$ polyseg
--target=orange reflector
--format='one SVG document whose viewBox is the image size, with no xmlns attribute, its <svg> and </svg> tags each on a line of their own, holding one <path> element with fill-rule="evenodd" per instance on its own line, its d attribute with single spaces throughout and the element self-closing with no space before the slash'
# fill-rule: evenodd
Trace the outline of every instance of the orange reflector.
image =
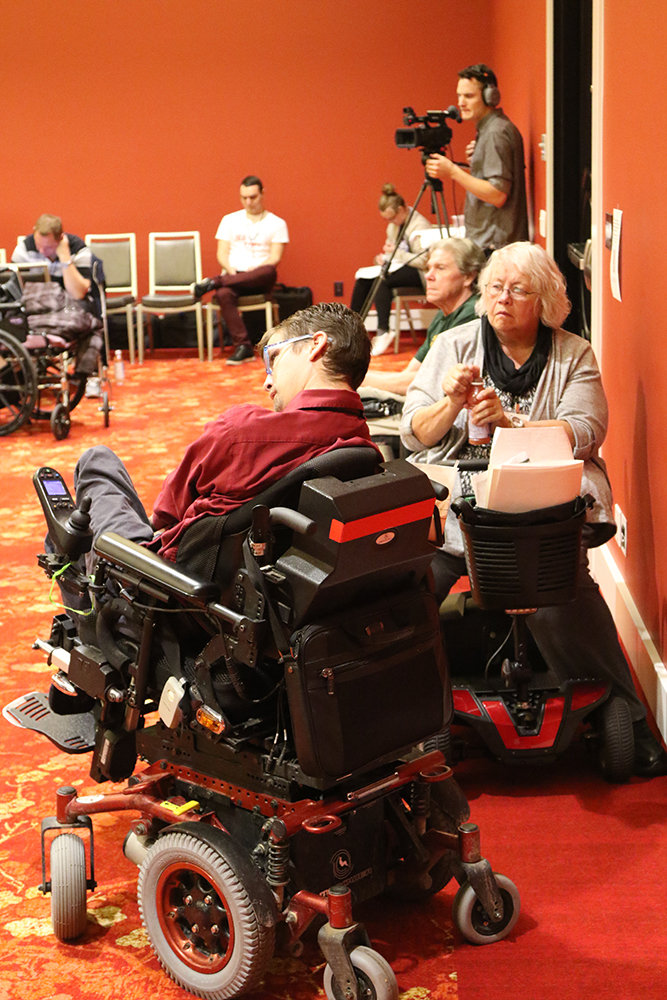
<svg viewBox="0 0 667 1000">
<path fill-rule="evenodd" d="M 196 712 L 196 718 L 199 724 L 213 732 L 219 734 L 223 732 L 225 728 L 225 723 L 221 715 L 206 705 L 202 705 Z"/>
</svg>

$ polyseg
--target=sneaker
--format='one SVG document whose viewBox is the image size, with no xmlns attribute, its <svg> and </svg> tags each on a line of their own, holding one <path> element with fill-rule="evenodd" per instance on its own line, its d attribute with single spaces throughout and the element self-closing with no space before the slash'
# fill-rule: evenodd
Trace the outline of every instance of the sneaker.
<svg viewBox="0 0 667 1000">
<path fill-rule="evenodd" d="M 192 283 L 190 286 L 190 292 L 198 301 L 204 295 L 211 291 L 215 288 L 215 283 L 213 278 L 208 278 L 199 283 Z"/>
<path fill-rule="evenodd" d="M 97 377 L 89 377 L 86 382 L 85 395 L 88 398 L 99 398 L 101 394 L 100 379 Z"/>
<path fill-rule="evenodd" d="M 373 339 L 371 347 L 371 354 L 373 357 L 381 355 L 387 352 L 394 342 L 395 336 L 393 332 L 379 331 Z"/>
<path fill-rule="evenodd" d="M 255 356 L 253 348 L 250 344 L 241 344 L 236 349 L 232 355 L 224 362 L 228 365 L 239 365 L 245 362 L 254 360 Z"/>
</svg>

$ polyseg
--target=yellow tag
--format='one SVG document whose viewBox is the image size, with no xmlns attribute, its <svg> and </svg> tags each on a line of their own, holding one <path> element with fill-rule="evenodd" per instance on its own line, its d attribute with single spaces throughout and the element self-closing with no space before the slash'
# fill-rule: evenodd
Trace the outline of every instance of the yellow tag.
<svg viewBox="0 0 667 1000">
<path fill-rule="evenodd" d="M 174 815 L 178 816 L 199 806 L 198 801 L 192 800 L 183 804 L 179 805 L 170 801 L 166 800 L 160 804 L 164 807 L 170 810 Z"/>
</svg>

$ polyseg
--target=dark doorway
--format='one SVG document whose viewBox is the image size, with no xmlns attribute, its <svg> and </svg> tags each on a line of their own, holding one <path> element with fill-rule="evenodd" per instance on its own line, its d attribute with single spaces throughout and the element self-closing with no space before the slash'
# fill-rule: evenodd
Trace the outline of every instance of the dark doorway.
<svg viewBox="0 0 667 1000">
<path fill-rule="evenodd" d="M 584 265 L 586 245 L 591 235 L 591 162 L 592 0 L 554 0 L 553 10 L 554 80 L 554 141 L 553 145 L 554 167 L 554 256 L 566 279 L 572 310 L 565 327 L 590 339 L 590 293 L 586 285 Z"/>
</svg>

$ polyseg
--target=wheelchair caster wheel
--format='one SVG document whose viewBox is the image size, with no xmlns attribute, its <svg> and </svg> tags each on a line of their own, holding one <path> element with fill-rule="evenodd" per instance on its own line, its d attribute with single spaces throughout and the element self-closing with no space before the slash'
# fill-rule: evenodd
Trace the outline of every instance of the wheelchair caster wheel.
<svg viewBox="0 0 667 1000">
<path fill-rule="evenodd" d="M 74 834 L 66 833 L 55 837 L 52 843 L 50 853 L 51 883 L 51 920 L 54 934 L 60 941 L 67 941 L 80 937 L 85 931 L 87 923 L 86 898 L 86 864 L 84 841 Z"/>
<path fill-rule="evenodd" d="M 504 910 L 503 919 L 498 923 L 492 922 L 483 908 L 472 887 L 467 881 L 462 884 L 455 897 L 452 912 L 453 922 L 462 935 L 471 943 L 480 945 L 489 944 L 502 940 L 510 933 L 517 921 L 520 911 L 520 896 L 517 888 L 511 880 L 501 874 L 493 873 L 501 895 Z"/>
<path fill-rule="evenodd" d="M 70 431 L 71 423 L 68 407 L 61 403 L 57 403 L 54 408 L 51 414 L 50 421 L 51 430 L 56 440 L 62 440 L 68 437 Z"/>
<path fill-rule="evenodd" d="M 102 394 L 102 398 L 100 408 L 100 410 L 103 414 L 104 425 L 107 429 L 110 424 L 110 414 L 111 410 L 109 394 L 105 389 Z"/>
<path fill-rule="evenodd" d="M 359 946 L 352 951 L 350 957 L 357 979 L 359 996 L 373 1000 L 398 1000 L 398 987 L 394 973 L 390 965 L 382 955 L 372 949 L 365 946 Z M 327 964 L 324 974 L 324 990 L 328 1000 L 344 1000 L 345 994 L 334 980 L 332 968 Z"/>
</svg>

